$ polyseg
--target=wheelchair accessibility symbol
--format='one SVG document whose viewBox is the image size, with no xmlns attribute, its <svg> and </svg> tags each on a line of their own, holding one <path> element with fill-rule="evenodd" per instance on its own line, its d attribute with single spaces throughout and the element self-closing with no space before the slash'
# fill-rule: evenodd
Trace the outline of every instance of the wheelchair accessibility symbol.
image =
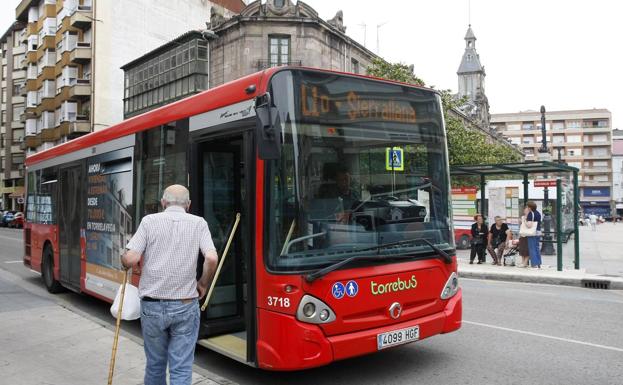
<svg viewBox="0 0 623 385">
<path fill-rule="evenodd" d="M 340 282 L 335 282 L 332 288 L 332 295 L 335 297 L 333 298 L 339 299 L 343 298 L 345 294 L 345 286 Z"/>
</svg>

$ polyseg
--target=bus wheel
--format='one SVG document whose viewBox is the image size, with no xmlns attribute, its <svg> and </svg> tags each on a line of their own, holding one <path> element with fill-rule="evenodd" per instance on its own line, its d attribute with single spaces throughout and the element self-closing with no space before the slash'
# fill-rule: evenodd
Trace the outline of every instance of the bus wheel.
<svg viewBox="0 0 623 385">
<path fill-rule="evenodd" d="M 53 252 L 50 246 L 46 246 L 43 253 L 42 264 L 42 278 L 48 292 L 55 294 L 62 291 L 62 286 L 59 281 L 54 279 L 53 270 L 54 267 L 53 262 Z"/>
<path fill-rule="evenodd" d="M 468 236 L 467 235 L 463 235 L 459 240 L 458 244 L 458 248 L 463 249 L 468 249 L 470 246 L 470 241 Z"/>
</svg>

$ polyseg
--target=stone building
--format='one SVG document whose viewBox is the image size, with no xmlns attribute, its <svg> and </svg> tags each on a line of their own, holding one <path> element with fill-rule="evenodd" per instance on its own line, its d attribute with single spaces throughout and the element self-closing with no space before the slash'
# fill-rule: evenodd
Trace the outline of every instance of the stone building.
<svg viewBox="0 0 623 385">
<path fill-rule="evenodd" d="M 356 73 L 365 73 L 366 69 L 377 56 L 345 34 L 342 11 L 337 12 L 334 18 L 326 21 L 321 19 L 316 11 L 302 1 L 293 2 L 289 0 L 268 0 L 264 3 L 258 0 L 249 4 L 236 15 L 228 18 L 219 13 L 217 9 L 212 10 L 206 30 L 191 31 L 123 66 L 126 90 L 124 114 L 127 118 L 208 88 L 213 87 L 269 67 L 287 65 L 314 67 Z M 188 66 L 188 71 L 171 74 L 173 51 L 178 64 L 180 57 Z"/>
</svg>

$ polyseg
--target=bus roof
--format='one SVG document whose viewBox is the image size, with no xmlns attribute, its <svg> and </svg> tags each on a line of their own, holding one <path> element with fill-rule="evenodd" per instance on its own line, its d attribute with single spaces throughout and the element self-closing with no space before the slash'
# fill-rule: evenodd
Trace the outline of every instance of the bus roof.
<svg viewBox="0 0 623 385">
<path fill-rule="evenodd" d="M 284 67 L 270 68 L 241 78 L 207 90 L 128 119 L 107 128 L 90 133 L 65 143 L 37 153 L 26 158 L 25 163 L 28 167 L 49 159 L 142 131 L 174 121 L 253 98 L 264 93 L 268 86 L 268 82 L 274 73 L 287 69 L 299 69 L 353 76 L 389 83 L 405 85 L 416 88 L 430 90 L 427 88 L 418 86 L 365 75 L 358 75 L 344 72 L 304 67 Z M 254 89 L 248 88 L 255 85 Z"/>
</svg>

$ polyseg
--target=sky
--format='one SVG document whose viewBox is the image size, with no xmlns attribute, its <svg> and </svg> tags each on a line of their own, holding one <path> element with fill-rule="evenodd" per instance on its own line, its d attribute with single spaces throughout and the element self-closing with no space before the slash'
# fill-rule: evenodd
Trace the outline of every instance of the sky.
<svg viewBox="0 0 623 385">
<path fill-rule="evenodd" d="M 538 110 L 542 104 L 549 110 L 608 108 L 613 114 L 613 128 L 623 128 L 623 52 L 621 43 L 623 27 L 619 19 L 623 13 L 623 2 L 616 0 L 470 0 L 449 0 L 342 0 L 338 1 L 309 0 L 305 2 L 315 8 L 323 19 L 332 18 L 339 9 L 343 11 L 347 34 L 363 45 L 365 24 L 365 46 L 377 53 L 377 25 L 383 25 L 378 29 L 380 55 L 390 61 L 414 64 L 416 74 L 428 84 L 439 88 L 457 90 L 457 71 L 465 47 L 464 36 L 470 22 L 477 38 L 476 47 L 486 71 L 485 91 L 491 107 L 490 113 L 501 113 Z M 11 23 L 18 0 L 0 0 L 0 30 L 5 31 Z"/>
</svg>

